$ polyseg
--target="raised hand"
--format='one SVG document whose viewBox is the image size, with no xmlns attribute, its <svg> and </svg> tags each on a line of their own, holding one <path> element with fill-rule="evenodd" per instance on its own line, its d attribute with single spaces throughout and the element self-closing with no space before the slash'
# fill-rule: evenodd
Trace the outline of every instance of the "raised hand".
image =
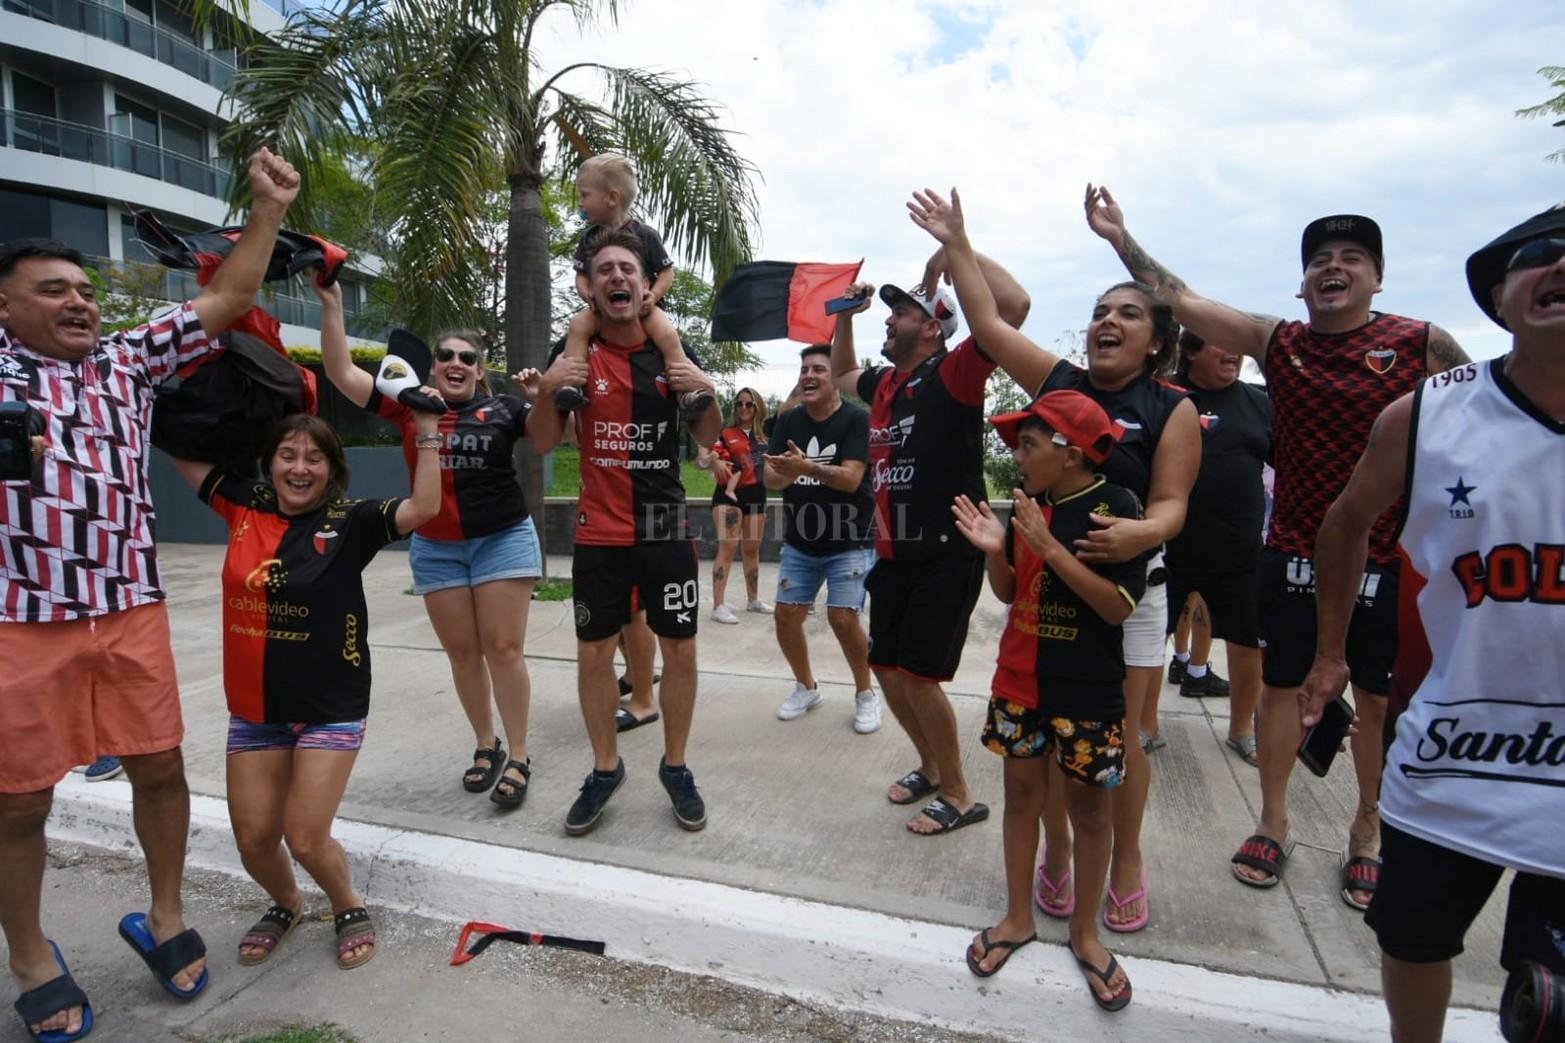
<svg viewBox="0 0 1565 1043">
<path fill-rule="evenodd" d="M 1084 204 L 1087 223 L 1094 233 L 1117 247 L 1123 242 L 1126 234 L 1123 212 L 1106 187 L 1089 184 L 1086 189 Z"/>
<path fill-rule="evenodd" d="M 953 186 L 949 202 L 931 188 L 913 192 L 913 198 L 907 204 L 911 219 L 942 244 L 948 244 L 965 236 L 965 224 L 958 192 Z"/>
<path fill-rule="evenodd" d="M 248 174 L 253 197 L 256 202 L 272 202 L 286 209 L 297 195 L 300 185 L 300 176 L 291 163 L 264 146 L 251 156 Z"/>
<path fill-rule="evenodd" d="M 1038 504 L 1022 490 L 1013 488 L 1013 521 L 1018 533 L 1039 558 L 1046 557 L 1049 552 L 1061 545 L 1051 532 Z"/>
</svg>

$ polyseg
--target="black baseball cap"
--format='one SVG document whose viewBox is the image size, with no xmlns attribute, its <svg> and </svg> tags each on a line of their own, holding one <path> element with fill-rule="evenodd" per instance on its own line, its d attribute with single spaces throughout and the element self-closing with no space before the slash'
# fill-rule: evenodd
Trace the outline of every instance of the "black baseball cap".
<svg viewBox="0 0 1565 1043">
<path fill-rule="evenodd" d="M 1520 246 L 1532 240 L 1553 237 L 1565 230 L 1565 203 L 1561 203 L 1530 218 L 1504 233 L 1474 253 L 1466 263 L 1467 279 L 1470 291 L 1479 308 L 1490 318 L 1504 329 L 1510 329 L 1497 311 L 1493 299 L 1493 288 L 1505 281 L 1507 264 Z"/>
<path fill-rule="evenodd" d="M 1376 264 L 1377 272 L 1383 276 L 1384 266 L 1383 244 L 1381 229 L 1375 221 L 1361 215 L 1339 214 L 1319 218 L 1309 223 L 1304 229 L 1301 242 L 1301 262 L 1303 267 L 1308 267 L 1310 260 L 1323 244 L 1336 240 L 1344 240 L 1358 244 L 1368 250 Z"/>
</svg>

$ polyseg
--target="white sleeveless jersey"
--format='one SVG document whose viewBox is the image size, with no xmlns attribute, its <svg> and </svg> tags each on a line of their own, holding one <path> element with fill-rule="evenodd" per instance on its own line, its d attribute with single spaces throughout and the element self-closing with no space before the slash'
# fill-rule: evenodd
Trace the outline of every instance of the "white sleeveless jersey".
<svg viewBox="0 0 1565 1043">
<path fill-rule="evenodd" d="M 1412 424 L 1406 519 L 1398 542 L 1402 563 L 1399 659 L 1394 691 L 1413 695 L 1396 728 L 1382 783 L 1382 816 L 1398 829 L 1481 860 L 1529 872 L 1565 877 L 1565 477 L 1565 426 L 1542 414 L 1518 393 L 1496 359 L 1432 376 L 1417 391 Z"/>
</svg>

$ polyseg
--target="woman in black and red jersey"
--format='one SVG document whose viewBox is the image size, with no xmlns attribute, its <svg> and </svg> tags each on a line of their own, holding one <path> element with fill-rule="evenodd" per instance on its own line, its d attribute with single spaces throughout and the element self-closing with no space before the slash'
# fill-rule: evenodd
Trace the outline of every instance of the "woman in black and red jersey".
<svg viewBox="0 0 1565 1043">
<path fill-rule="evenodd" d="M 476 740 L 472 763 L 462 776 L 463 788 L 472 793 L 490 792 L 490 800 L 506 810 L 521 806 L 531 773 L 527 745 L 530 681 L 523 650 L 532 592 L 544 564 L 535 527 L 513 468 L 513 447 L 524 434 L 530 401 L 515 395 L 490 395 L 487 385 L 482 337 L 470 331 L 446 331 L 437 336 L 430 381 L 449 406 L 439 424 L 441 477 L 444 494 L 439 515 L 414 535 L 409 556 L 416 594 L 422 596 L 432 625 L 450 661 L 455 688 Z M 373 376 L 354 365 L 345 340 L 325 337 L 323 328 L 323 360 L 328 378 L 347 398 L 402 426 L 410 470 L 415 463 L 413 411 L 375 391 Z M 327 310 L 342 310 L 334 287 L 318 291 Z M 494 726 L 495 707 L 503 725 L 509 756 Z"/>
<path fill-rule="evenodd" d="M 933 192 L 918 193 L 909 205 L 913 220 L 943 244 L 960 304 L 976 339 L 1022 388 L 1035 396 L 1058 389 L 1078 390 L 1099 403 L 1126 430 L 1099 471 L 1111 482 L 1130 490 L 1145 504 L 1143 518 L 1108 518 L 1076 545 L 1077 557 L 1090 564 L 1125 562 L 1140 556 L 1148 561 L 1147 590 L 1124 625 L 1126 735 L 1134 735 L 1149 693 L 1161 685 L 1166 622 L 1166 572 L 1161 563 L 1162 546 L 1183 528 L 1189 495 L 1199 469 L 1202 447 L 1198 415 L 1187 395 L 1157 377 L 1174 354 L 1179 331 L 1170 307 L 1143 284 L 1123 283 L 1110 287 L 1096 301 L 1087 331 L 1085 368 L 1044 349 L 1000 319 L 967 237 L 960 204 L 954 191 L 949 202 Z M 1150 761 L 1141 743 L 1127 741 L 1124 784 L 1115 789 L 1113 801 L 1114 842 L 1103 922 L 1110 930 L 1123 933 L 1141 930 L 1149 920 L 1148 887 L 1139 838 L 1150 786 Z M 1074 902 L 1067 880 L 1070 864 L 1063 803 L 1053 802 L 1045 822 L 1047 838 L 1036 901 L 1047 914 L 1061 916 Z M 1097 197 L 1089 185 L 1085 202 L 1089 223 L 1099 218 Z"/>
<path fill-rule="evenodd" d="M 336 926 L 337 963 L 344 969 L 357 967 L 375 955 L 376 935 L 373 921 L 352 883 L 345 853 L 330 831 L 365 732 L 371 677 L 363 571 L 381 547 L 405 535 L 437 514 L 441 493 L 435 416 L 419 419 L 418 462 L 409 499 L 345 500 L 349 475 L 340 441 L 329 423 L 298 413 L 277 423 L 263 452 L 269 481 L 236 480 L 210 464 L 176 459 L 178 470 L 228 525 L 230 537 L 222 571 L 224 684 L 230 714 L 226 763 L 227 801 L 237 848 L 248 874 L 267 891 L 273 904 L 239 942 L 239 963 L 251 966 L 268 960 L 302 915 L 304 900 L 291 864 L 296 859 L 330 899 Z"/>
<path fill-rule="evenodd" d="M 712 470 L 717 487 L 712 500 L 713 519 L 719 545 L 712 572 L 714 610 L 711 618 L 720 623 L 737 624 L 738 618 L 725 603 L 727 582 L 735 555 L 741 548 L 749 611 L 770 615 L 774 608 L 759 597 L 759 571 L 760 549 L 766 522 L 766 490 L 762 480 L 763 455 L 769 442 L 762 432 L 767 409 L 764 398 L 752 388 L 745 387 L 736 394 L 733 410 L 711 449 L 701 448 L 697 465 Z"/>
</svg>

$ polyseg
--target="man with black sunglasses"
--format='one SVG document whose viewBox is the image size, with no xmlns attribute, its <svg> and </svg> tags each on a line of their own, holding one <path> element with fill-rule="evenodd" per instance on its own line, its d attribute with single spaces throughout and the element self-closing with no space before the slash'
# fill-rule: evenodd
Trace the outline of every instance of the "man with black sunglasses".
<svg viewBox="0 0 1565 1043">
<path fill-rule="evenodd" d="M 1470 290 L 1481 310 L 1514 336 L 1510 355 L 1437 375 L 1384 410 L 1346 489 L 1327 512 L 1316 546 L 1321 648 L 1299 698 L 1304 725 L 1312 724 L 1348 683 L 1348 626 L 1371 528 L 1405 491 L 1398 545 L 1413 596 L 1391 700 L 1395 728 L 1382 789 L 1382 876 L 1366 917 L 1382 949 L 1382 978 L 1395 1041 L 1440 1041 L 1452 982 L 1451 960 L 1506 868 L 1517 871 L 1510 893 L 1500 963 L 1513 975 L 1506 1006 L 1521 979 L 1529 979 L 1546 1018 L 1548 998 L 1565 986 L 1565 850 L 1556 827 L 1565 817 L 1565 730 L 1560 728 L 1560 679 L 1565 673 L 1565 350 L 1565 206 L 1536 215 L 1473 254 L 1466 265 Z M 1550 1031 L 1506 1032 L 1506 1039 L 1557 1039 L 1561 1014 Z"/>
<path fill-rule="evenodd" d="M 1319 218 L 1305 226 L 1301 242 L 1303 278 L 1297 294 L 1308 312 L 1305 322 L 1249 313 L 1200 296 L 1153 258 L 1127 232 L 1122 211 L 1106 188 L 1088 186 L 1088 226 L 1112 245 L 1131 275 L 1155 289 L 1173 308 L 1176 319 L 1200 338 L 1257 358 L 1275 411 L 1275 506 L 1261 560 L 1260 634 L 1264 668 L 1257 741 L 1263 805 L 1257 829 L 1232 858 L 1234 877 L 1250 887 L 1271 888 L 1278 883 L 1292 844 L 1286 794 L 1301 733 L 1296 702 L 1317 647 L 1313 545 L 1326 509 L 1343 488 L 1380 411 L 1428 375 L 1446 371 L 1469 361 L 1451 336 L 1431 323 L 1373 311 L 1373 298 L 1382 288 L 1384 257 L 1381 230 L 1371 219 L 1350 213 Z M 1360 800 L 1342 854 L 1340 896 L 1352 908 L 1363 910 L 1375 890 L 1379 872 L 1379 785 L 1384 756 L 1380 736 L 1397 644 L 1396 516 L 1388 511 L 1374 526 L 1356 607 L 1349 625 L 1348 650 L 1356 710 L 1363 724 L 1352 746 Z"/>
</svg>

